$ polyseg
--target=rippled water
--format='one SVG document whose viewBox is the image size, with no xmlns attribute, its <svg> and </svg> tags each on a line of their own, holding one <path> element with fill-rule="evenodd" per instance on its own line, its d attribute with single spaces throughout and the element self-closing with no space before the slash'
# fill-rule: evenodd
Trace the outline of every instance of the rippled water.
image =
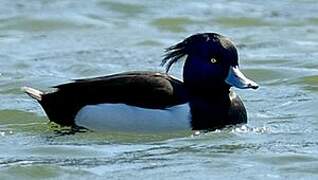
<svg viewBox="0 0 318 180">
<path fill-rule="evenodd" d="M 318 111 L 318 5 L 316 0 L 248 1 L 241 2 L 228 0 L 204 1 L 196 2 L 176 0 L 166 1 L 109 1 L 105 0 L 77 1 L 22 0 L 14 1 L 0 0 L 0 179 L 89 179 L 254 179 L 318 179 Z M 60 129 L 53 124 L 49 124 L 39 105 L 21 92 L 19 87 L 27 85 L 42 89 L 77 78 L 133 70 L 164 70 L 159 66 L 164 48 L 195 32 L 219 32 L 232 38 L 240 50 L 241 66 L 245 73 L 260 84 L 261 88 L 256 91 L 236 90 L 243 98 L 248 110 L 249 122 L 246 126 L 227 129 L 193 137 L 190 132 L 177 132 L 173 134 L 139 134 L 112 132 L 101 134 L 91 132 L 68 134 L 68 130 Z M 173 74 L 180 77 L 181 64 L 173 68 Z"/>
</svg>

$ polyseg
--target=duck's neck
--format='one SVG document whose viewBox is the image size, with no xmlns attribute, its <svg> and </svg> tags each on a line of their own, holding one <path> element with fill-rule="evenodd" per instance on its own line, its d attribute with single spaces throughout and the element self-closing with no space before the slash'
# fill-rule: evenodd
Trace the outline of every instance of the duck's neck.
<svg viewBox="0 0 318 180">
<path fill-rule="evenodd" d="M 229 95 L 230 91 L 230 87 L 222 80 L 211 78 L 210 79 L 208 75 L 204 74 L 206 71 L 200 67 L 195 66 L 201 66 L 195 63 L 191 63 L 191 61 L 187 61 L 184 68 L 184 73 L 183 75 L 185 88 L 187 89 L 189 97 L 189 101 L 191 112 L 192 126 L 193 130 L 214 129 L 221 127 L 224 127 L 228 120 L 228 113 L 230 105 L 230 99 Z M 190 65 L 192 67 L 186 67 Z"/>
<path fill-rule="evenodd" d="M 189 92 L 189 102 L 191 114 L 191 124 L 193 130 L 214 130 L 223 127 L 227 124 L 228 120 L 228 115 L 231 102 L 230 103 L 229 91 L 216 91 L 208 93 L 207 92 L 197 93 Z"/>
</svg>

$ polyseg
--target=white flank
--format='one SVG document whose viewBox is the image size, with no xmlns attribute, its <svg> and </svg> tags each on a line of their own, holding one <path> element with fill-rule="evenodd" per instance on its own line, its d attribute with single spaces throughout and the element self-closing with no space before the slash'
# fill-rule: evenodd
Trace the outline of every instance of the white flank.
<svg viewBox="0 0 318 180">
<path fill-rule="evenodd" d="M 82 108 L 77 114 L 75 118 L 75 123 L 79 126 L 81 126 L 94 131 L 104 132 L 107 131 L 111 131 L 150 132 L 162 132 L 184 130 L 191 130 L 190 119 L 190 109 L 188 104 L 184 104 L 172 107 L 165 109 L 154 109 L 142 108 L 128 105 L 124 104 L 100 104 L 98 105 L 89 105 Z"/>
</svg>

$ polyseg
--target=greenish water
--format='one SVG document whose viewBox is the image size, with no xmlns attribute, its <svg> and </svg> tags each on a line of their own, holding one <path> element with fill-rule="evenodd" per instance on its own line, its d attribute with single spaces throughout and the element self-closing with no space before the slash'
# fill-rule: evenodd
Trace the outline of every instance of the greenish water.
<svg viewBox="0 0 318 180">
<path fill-rule="evenodd" d="M 22 0 L 16 1 L 0 0 L 0 7 L 0 174 L 0 179 L 202 179 L 318 179 L 318 173 L 318 55 L 318 4 L 315 0 L 247 1 L 216 0 L 190 1 L 173 0 L 169 1 L 112 1 L 108 0 L 74 1 Z M 261 88 L 256 91 L 244 90 L 235 90 L 244 101 L 248 111 L 249 122 L 246 126 L 230 128 L 193 137 L 190 132 L 147 134 L 112 132 L 103 134 L 91 132 L 70 134 L 68 129 L 62 129 L 49 123 L 39 105 L 20 91 L 20 87 L 28 85 L 42 89 L 77 78 L 134 70 L 164 70 L 159 66 L 164 49 L 187 36 L 199 32 L 219 32 L 232 38 L 239 48 L 242 68 L 245 73 L 260 84 Z M 182 63 L 172 68 L 172 74 L 180 77 Z"/>
</svg>

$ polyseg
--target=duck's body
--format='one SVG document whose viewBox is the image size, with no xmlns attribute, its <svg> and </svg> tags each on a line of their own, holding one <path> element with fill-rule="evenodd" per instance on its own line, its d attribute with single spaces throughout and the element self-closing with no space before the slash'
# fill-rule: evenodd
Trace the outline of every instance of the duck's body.
<svg viewBox="0 0 318 180">
<path fill-rule="evenodd" d="M 124 131 L 159 131 L 192 129 L 193 130 L 210 130 L 230 125 L 248 122 L 245 108 L 240 98 L 230 91 L 231 84 L 243 88 L 257 88 L 256 84 L 242 76 L 241 83 L 234 82 L 229 82 L 235 72 L 237 64 L 237 54 L 229 42 L 222 44 L 222 36 L 211 33 L 207 34 L 200 34 L 192 36 L 177 45 L 170 48 L 163 63 L 167 63 L 167 72 L 171 65 L 184 55 L 188 55 L 184 68 L 183 78 L 184 82 L 173 77 L 165 73 L 147 72 L 135 72 L 123 73 L 100 77 L 79 80 L 66 84 L 55 86 L 56 91 L 52 92 L 44 93 L 31 88 L 25 88 L 25 91 L 31 96 L 38 100 L 48 116 L 50 120 L 64 126 L 78 126 L 97 131 L 119 130 Z M 209 48 L 199 42 L 205 43 L 211 40 L 221 40 L 210 44 L 219 43 L 224 48 L 218 50 L 212 49 L 212 51 L 205 53 L 204 49 Z M 219 62 L 210 62 L 212 58 L 218 58 Z M 230 58 L 232 54 L 234 60 L 228 59 L 220 61 L 221 58 Z"/>
</svg>

